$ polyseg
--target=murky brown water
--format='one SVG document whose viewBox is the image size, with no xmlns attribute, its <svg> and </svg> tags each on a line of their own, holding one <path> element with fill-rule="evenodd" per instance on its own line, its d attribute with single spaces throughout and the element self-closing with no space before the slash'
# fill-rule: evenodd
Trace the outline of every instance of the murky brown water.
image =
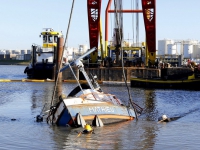
<svg viewBox="0 0 200 150">
<path fill-rule="evenodd" d="M 130 88 L 133 100 L 138 104 L 144 108 L 144 113 L 140 116 L 138 121 L 130 121 L 122 123 L 110 125 L 99 128 L 95 128 L 95 134 L 77 136 L 82 129 L 77 129 L 66 127 L 59 127 L 50 125 L 45 122 L 37 123 L 34 117 L 40 113 L 45 103 L 50 103 L 54 84 L 46 82 L 44 83 L 22 82 L 0 82 L 0 149 L 8 150 L 13 149 L 17 150 L 20 149 L 68 149 L 130 149 L 154 149 L 158 150 L 163 149 L 188 149 L 192 150 L 196 149 L 200 149 L 200 145 L 199 141 L 200 135 L 200 91 L 172 90 L 151 90 L 135 88 Z M 23 73 L 25 66 L 0 66 L 0 78 L 13 79 L 21 79 L 27 77 Z M 103 90 L 117 95 L 122 101 L 127 102 L 128 100 L 127 88 L 123 86 L 112 86 L 102 85 Z M 163 114 L 166 114 L 171 117 L 177 116 L 181 116 L 181 118 L 175 121 L 167 123 L 158 123 L 156 119 Z M 69 93 L 70 91 L 76 84 L 63 83 L 63 89 L 64 93 Z M 17 119 L 14 121 L 10 120 L 12 119 Z"/>
</svg>

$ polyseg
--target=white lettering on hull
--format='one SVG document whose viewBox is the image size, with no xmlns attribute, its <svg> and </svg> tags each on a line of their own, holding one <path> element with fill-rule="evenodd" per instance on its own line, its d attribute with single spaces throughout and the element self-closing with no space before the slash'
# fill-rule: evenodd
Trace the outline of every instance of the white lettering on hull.
<svg viewBox="0 0 200 150">
<path fill-rule="evenodd" d="M 105 112 L 110 113 L 114 112 L 114 108 L 106 106 L 104 107 L 89 107 L 89 112 L 92 113 L 98 113 L 102 112 L 107 113 Z"/>
</svg>

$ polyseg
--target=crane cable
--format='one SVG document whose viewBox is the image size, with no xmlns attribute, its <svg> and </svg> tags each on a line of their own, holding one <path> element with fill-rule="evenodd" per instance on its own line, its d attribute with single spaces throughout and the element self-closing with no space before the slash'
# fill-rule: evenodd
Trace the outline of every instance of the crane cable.
<svg viewBox="0 0 200 150">
<path fill-rule="evenodd" d="M 53 93 L 50 108 L 52 105 L 54 100 L 55 94 L 56 89 L 58 81 L 58 77 L 61 67 L 63 58 L 64 50 L 66 43 L 66 42 L 68 39 L 68 34 L 71 21 L 72 14 L 75 0 L 73 0 L 72 3 L 70 15 L 69 21 L 67 29 L 66 36 L 63 48 L 61 62 L 60 62 L 58 70 L 55 84 Z"/>
<path fill-rule="evenodd" d="M 121 46 L 121 60 L 122 66 L 123 76 L 125 83 L 126 86 L 128 91 L 129 101 L 134 110 L 136 116 L 136 120 L 138 120 L 138 118 L 135 106 L 131 103 L 133 102 L 131 97 L 130 90 L 127 84 L 127 80 L 125 74 L 124 68 L 123 55 L 123 48 L 122 43 L 123 43 L 121 35 L 122 35 L 121 30 L 120 32 L 119 21 L 117 15 L 117 11 L 116 0 L 114 0 L 114 4 L 116 17 L 115 17 L 118 28 L 119 34 L 119 38 Z"/>
<path fill-rule="evenodd" d="M 139 13 L 136 13 L 136 46 L 139 47 Z M 140 1 L 136 0 L 136 6 L 135 6 L 138 11 L 139 8 L 139 2 Z"/>
<path fill-rule="evenodd" d="M 135 39 L 134 33 L 135 35 L 134 24 L 134 13 L 132 13 L 132 23 L 133 37 L 133 46 L 134 44 L 134 40 L 135 42 L 134 37 Z M 134 8 L 134 0 L 131 0 L 131 10 L 135 9 Z"/>
</svg>

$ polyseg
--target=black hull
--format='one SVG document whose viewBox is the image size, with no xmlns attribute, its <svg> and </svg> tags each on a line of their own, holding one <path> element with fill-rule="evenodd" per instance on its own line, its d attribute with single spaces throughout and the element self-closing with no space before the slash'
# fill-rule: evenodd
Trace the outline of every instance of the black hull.
<svg viewBox="0 0 200 150">
<path fill-rule="evenodd" d="M 132 79 L 131 80 L 131 87 L 135 87 L 150 88 L 157 89 L 155 88 L 160 89 L 181 89 L 196 90 L 200 90 L 200 79 L 186 80 L 170 80 L 154 79 L 144 79 L 138 78 L 134 78 Z"/>
<path fill-rule="evenodd" d="M 27 67 L 25 68 L 24 73 L 28 74 L 27 75 L 27 78 L 30 79 L 53 79 L 54 77 L 54 64 L 38 64 L 36 65 L 32 68 Z"/>
</svg>

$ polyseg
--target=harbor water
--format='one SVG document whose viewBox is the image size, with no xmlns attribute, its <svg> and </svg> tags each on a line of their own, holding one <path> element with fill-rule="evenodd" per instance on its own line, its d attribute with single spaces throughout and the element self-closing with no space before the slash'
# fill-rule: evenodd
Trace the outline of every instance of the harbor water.
<svg viewBox="0 0 200 150">
<path fill-rule="evenodd" d="M 175 150 L 179 149 L 186 150 L 196 150 L 200 149 L 200 145 L 199 141 L 200 137 L 200 91 L 160 89 L 152 89 L 130 88 L 131 95 L 133 100 L 144 109 L 142 115 L 138 117 L 138 121 L 129 121 L 116 124 L 113 124 L 102 127 L 94 127 L 94 134 L 83 134 L 77 138 L 78 133 L 84 129 L 80 128 L 62 127 L 49 124 L 44 120 L 43 122 L 36 122 L 36 116 L 40 114 L 44 106 L 45 111 L 49 109 L 45 104 L 48 104 L 51 102 L 54 86 L 54 82 L 0 82 L 0 150 L 13 150 L 32 149 L 43 150 L 78 149 L 114 149 L 119 150 L 123 149 L 142 150 L 157 150 L 164 149 Z M 9 65 L 0 65 L 0 79 L 22 79 L 27 77 L 24 73 L 25 66 Z M 101 85 L 103 91 L 114 94 L 125 103 L 128 104 L 128 93 L 126 87 L 123 85 Z M 159 123 L 158 119 L 161 115 L 165 114 L 169 117 L 180 117 L 179 119 L 166 123 Z M 63 93 L 67 94 L 78 84 L 74 83 L 63 83 L 62 87 Z"/>
</svg>

